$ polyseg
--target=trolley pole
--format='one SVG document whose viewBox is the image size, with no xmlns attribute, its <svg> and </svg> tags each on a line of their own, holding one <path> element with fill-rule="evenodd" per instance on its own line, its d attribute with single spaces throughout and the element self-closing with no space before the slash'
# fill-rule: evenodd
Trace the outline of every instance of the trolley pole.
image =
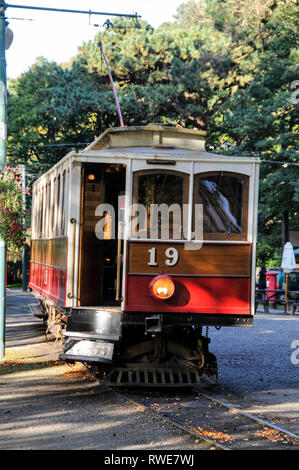
<svg viewBox="0 0 299 470">
<path fill-rule="evenodd" d="M 6 6 L 4 1 L 0 0 L 0 171 L 6 166 L 6 140 L 7 118 L 7 112 L 6 101 L 7 97 L 6 84 L 6 68 L 5 45 L 5 29 L 6 25 L 5 14 L 5 10 Z M 0 360 L 4 358 L 5 354 L 5 327 L 6 305 L 6 254 L 5 243 L 0 234 Z"/>
</svg>

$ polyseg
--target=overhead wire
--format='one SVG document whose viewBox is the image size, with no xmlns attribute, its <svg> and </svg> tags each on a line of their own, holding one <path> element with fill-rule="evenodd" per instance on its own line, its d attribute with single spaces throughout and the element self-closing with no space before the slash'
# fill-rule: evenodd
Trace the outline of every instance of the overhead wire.
<svg viewBox="0 0 299 470">
<path fill-rule="evenodd" d="M 19 147 L 28 148 L 40 148 L 57 147 L 74 146 L 89 145 L 92 143 L 90 142 L 81 143 L 75 142 L 77 143 L 72 143 L 54 144 L 19 144 Z"/>
<path fill-rule="evenodd" d="M 82 146 L 87 146 L 91 145 L 92 142 L 84 142 L 77 143 L 79 142 L 73 142 L 73 143 L 51 144 L 19 144 L 18 149 L 23 148 L 30 148 L 39 149 L 55 147 L 59 148 L 64 147 L 73 146 L 71 147 Z M 257 157 L 261 158 L 261 163 L 264 163 L 280 165 L 286 168 L 289 166 L 299 166 L 299 162 L 297 161 L 284 161 L 270 160 L 264 159 L 259 155 L 255 155 L 255 157 Z M 38 163 L 36 164 L 51 166 L 51 164 L 46 164 Z M 8 148 L 7 152 L 9 156 L 10 155 L 11 155 Z M 243 155 L 246 156 L 248 155 Z"/>
</svg>

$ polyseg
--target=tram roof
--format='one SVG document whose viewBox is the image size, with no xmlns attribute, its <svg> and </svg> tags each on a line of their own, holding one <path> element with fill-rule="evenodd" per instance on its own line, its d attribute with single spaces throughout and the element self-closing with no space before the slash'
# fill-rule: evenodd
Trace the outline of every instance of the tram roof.
<svg viewBox="0 0 299 470">
<path fill-rule="evenodd" d="M 174 148 L 190 150 L 205 151 L 205 143 L 207 132 L 193 129 L 187 129 L 180 127 L 165 126 L 161 124 L 149 124 L 146 126 L 137 126 L 118 128 L 109 128 L 82 152 L 122 148 L 143 147 L 151 147 L 165 149 L 170 148 Z"/>
<path fill-rule="evenodd" d="M 156 155 L 156 154 L 175 157 L 177 159 L 206 160 L 210 161 L 215 160 L 219 161 L 243 163 L 260 163 L 259 157 L 229 156 L 207 152 L 205 148 L 205 144 L 207 132 L 194 129 L 187 129 L 180 127 L 165 126 L 161 124 L 149 124 L 145 126 L 135 126 L 119 128 L 109 128 L 84 149 L 77 151 L 71 151 L 51 168 L 48 172 L 36 181 L 35 184 L 47 174 L 49 174 L 58 167 L 65 164 L 69 158 L 84 157 L 95 157 L 100 155 L 108 158 L 112 158 L 135 154 L 138 156 Z"/>
</svg>

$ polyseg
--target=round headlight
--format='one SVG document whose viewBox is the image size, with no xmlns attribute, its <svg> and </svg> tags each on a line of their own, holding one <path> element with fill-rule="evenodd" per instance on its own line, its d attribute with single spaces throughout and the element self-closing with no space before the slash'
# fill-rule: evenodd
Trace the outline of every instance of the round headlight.
<svg viewBox="0 0 299 470">
<path fill-rule="evenodd" d="M 151 281 L 150 286 L 150 290 L 153 297 L 159 300 L 166 300 L 172 297 L 174 293 L 175 289 L 175 287 L 174 283 L 170 277 L 166 276 L 158 276 Z"/>
</svg>

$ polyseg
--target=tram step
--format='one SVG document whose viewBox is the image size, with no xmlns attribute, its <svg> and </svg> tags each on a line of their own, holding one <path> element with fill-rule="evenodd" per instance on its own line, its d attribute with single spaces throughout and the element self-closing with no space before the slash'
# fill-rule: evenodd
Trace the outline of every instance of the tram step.
<svg viewBox="0 0 299 470">
<path fill-rule="evenodd" d="M 41 307 L 40 303 L 30 303 L 32 304 L 28 304 L 30 310 L 32 315 L 38 318 L 43 319 L 45 315 L 44 314 Z"/>
<path fill-rule="evenodd" d="M 200 373 L 198 369 L 186 368 L 139 368 L 114 368 L 108 376 L 106 377 L 105 382 L 109 387 L 160 387 L 171 388 L 192 387 L 196 385 L 211 384 L 217 383 L 217 379 Z"/>
</svg>

